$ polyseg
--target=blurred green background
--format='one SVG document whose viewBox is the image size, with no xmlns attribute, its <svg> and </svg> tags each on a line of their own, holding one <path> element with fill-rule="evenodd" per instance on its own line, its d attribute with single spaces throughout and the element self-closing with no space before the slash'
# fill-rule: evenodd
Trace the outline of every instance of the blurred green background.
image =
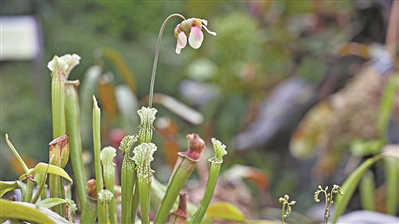
<svg viewBox="0 0 399 224">
<path fill-rule="evenodd" d="M 33 161 L 47 161 L 47 148 L 51 138 L 50 74 L 46 66 L 53 56 L 76 53 L 82 57 L 79 65 L 73 69 L 69 79 L 82 79 L 88 68 L 96 64 L 102 65 L 104 70 L 117 74 L 119 70 L 106 58 L 101 63 L 94 55 L 95 50 L 110 47 L 120 53 L 136 80 L 137 96 L 139 100 L 145 99 L 148 93 L 154 54 L 159 29 L 165 18 L 173 13 L 181 13 L 187 18 L 195 17 L 208 20 L 208 28 L 218 34 L 214 37 L 204 32 L 204 42 L 200 49 L 195 50 L 188 46 L 178 56 L 175 52 L 176 40 L 173 36 L 173 30 L 180 20 L 174 17 L 167 25 L 163 36 L 155 84 L 155 92 L 168 95 L 201 112 L 206 117 L 202 125 L 193 125 L 159 105 L 157 117 L 170 117 L 179 130 L 179 140 L 184 139 L 185 133 L 198 132 L 208 143 L 212 136 L 227 144 L 229 154 L 223 168 L 238 164 L 257 167 L 267 175 L 268 193 L 260 192 L 252 182 L 247 182 L 255 195 L 261 195 L 266 201 L 256 201 L 257 205 L 271 205 L 270 200 L 290 192 L 299 196 L 301 177 L 298 173 L 302 168 L 296 168 L 288 151 L 289 132 L 269 146 L 258 146 L 246 151 L 235 152 L 232 137 L 245 130 L 258 116 L 260 106 L 278 84 L 294 76 L 309 83 L 315 88 L 323 81 L 333 61 L 340 57 L 337 46 L 355 40 L 361 43 L 384 42 L 384 33 L 376 37 L 362 32 L 368 19 L 363 17 L 362 10 L 377 10 L 380 17 L 389 11 L 389 6 L 371 1 L 282 1 L 70 1 L 1 1 L 1 16 L 31 15 L 36 18 L 40 27 L 43 54 L 32 60 L 1 60 L 1 133 L 0 142 L 1 150 L 0 179 L 14 179 L 19 176 L 18 167 L 4 139 L 5 132 L 25 159 L 29 158 Z M 180 88 L 184 80 L 216 86 L 217 93 L 208 100 L 198 101 L 199 96 L 189 97 Z M 117 119 L 108 128 L 122 128 L 122 124 Z M 162 145 L 165 140 L 157 134 L 154 139 Z M 123 83 L 121 78 L 115 74 L 115 85 Z M 378 31 L 385 32 L 386 25 L 382 19 L 383 26 Z M 110 141 L 105 137 L 104 146 Z M 89 142 L 85 149 L 91 149 Z M 132 116 L 136 116 L 136 112 L 132 110 Z"/>
</svg>

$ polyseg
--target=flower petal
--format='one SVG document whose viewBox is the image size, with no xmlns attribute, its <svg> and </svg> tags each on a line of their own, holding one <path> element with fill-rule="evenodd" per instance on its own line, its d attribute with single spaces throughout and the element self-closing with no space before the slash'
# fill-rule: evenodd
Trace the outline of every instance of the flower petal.
<svg viewBox="0 0 399 224">
<path fill-rule="evenodd" d="M 197 49 L 201 46 L 204 36 L 203 38 L 203 34 L 200 28 L 196 26 L 193 26 L 191 29 L 191 30 L 188 41 L 189 41 L 190 46 L 195 49 Z"/>
<path fill-rule="evenodd" d="M 181 49 L 182 49 L 186 46 L 187 42 L 187 37 L 184 32 L 180 32 L 178 35 L 176 48 L 175 52 L 178 54 L 180 54 Z"/>
<path fill-rule="evenodd" d="M 203 19 L 200 19 L 202 23 L 206 26 L 207 26 L 207 22 L 208 24 L 207 20 Z"/>
</svg>

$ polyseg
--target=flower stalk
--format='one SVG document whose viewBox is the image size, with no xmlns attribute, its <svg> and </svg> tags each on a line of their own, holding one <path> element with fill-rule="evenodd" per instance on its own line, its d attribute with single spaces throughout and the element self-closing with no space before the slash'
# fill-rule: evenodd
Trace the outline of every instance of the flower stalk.
<svg viewBox="0 0 399 224">
<path fill-rule="evenodd" d="M 154 220 L 154 223 L 165 223 L 171 209 L 180 191 L 183 187 L 195 168 L 197 163 L 199 159 L 200 154 L 205 147 L 204 141 L 196 134 L 188 134 L 187 137 L 189 144 L 189 146 L 186 152 L 178 152 L 179 157 L 174 170 L 172 176 L 170 180 L 164 197 L 159 207 Z"/>
<path fill-rule="evenodd" d="M 104 176 L 105 188 L 114 195 L 114 190 L 115 170 L 115 166 L 116 166 L 113 161 L 113 160 L 116 155 L 116 149 L 112 147 L 106 147 L 101 151 L 100 155 L 100 159 L 102 163 Z M 117 219 L 115 209 L 116 208 L 115 197 L 110 198 L 110 208 L 109 210 L 110 214 L 109 215 L 110 223 L 113 224 L 117 223 Z"/>
<path fill-rule="evenodd" d="M 227 154 L 227 151 L 225 150 L 226 146 L 222 144 L 219 140 L 212 138 L 211 141 L 212 141 L 215 152 L 215 156 L 214 157 L 209 159 L 210 164 L 211 162 L 210 170 L 206 187 L 204 195 L 199 205 L 198 209 L 193 216 L 192 221 L 192 223 L 200 223 L 204 216 L 212 198 L 220 171 L 221 165 L 223 162 L 223 156 Z"/>
<path fill-rule="evenodd" d="M 150 87 L 149 100 L 149 108 L 152 108 L 153 95 L 154 89 L 154 85 L 156 72 L 158 59 L 159 55 L 161 41 L 163 32 L 166 24 L 171 18 L 175 17 L 179 17 L 183 20 L 185 20 L 185 17 L 179 14 L 173 14 L 169 16 L 168 16 L 163 23 L 160 29 L 157 42 L 154 60 L 152 72 L 151 77 Z"/>
<path fill-rule="evenodd" d="M 328 222 L 328 220 L 331 215 L 331 207 L 333 204 L 334 203 L 333 196 L 338 194 L 341 196 L 345 195 L 344 194 L 342 191 L 340 186 L 338 185 L 333 185 L 331 192 L 327 192 L 328 190 L 328 186 L 324 187 L 326 188 L 324 190 L 319 184 L 318 188 L 319 189 L 315 192 L 314 197 L 315 202 L 320 202 L 320 199 L 318 198 L 320 193 L 323 193 L 325 196 L 325 203 L 324 222 L 322 223 L 327 224 Z"/>
<path fill-rule="evenodd" d="M 280 203 L 282 203 L 282 211 L 281 216 L 282 224 L 285 224 L 284 219 L 288 217 L 290 214 L 292 210 L 291 207 L 292 206 L 296 204 L 296 201 L 293 201 L 289 202 L 289 196 L 287 195 L 283 196 L 285 197 L 280 197 L 279 200 Z"/>
<path fill-rule="evenodd" d="M 121 206 L 122 208 L 122 212 L 121 223 L 132 223 L 132 216 L 131 212 L 133 204 L 133 196 L 134 189 L 135 179 L 135 165 L 133 160 L 129 156 L 130 151 L 133 145 L 137 140 L 137 135 L 128 135 L 123 138 L 120 144 L 119 148 L 123 154 L 123 158 L 121 170 L 121 186 L 124 186 L 121 188 L 122 202 Z M 134 211 L 134 215 L 136 214 Z"/>
</svg>

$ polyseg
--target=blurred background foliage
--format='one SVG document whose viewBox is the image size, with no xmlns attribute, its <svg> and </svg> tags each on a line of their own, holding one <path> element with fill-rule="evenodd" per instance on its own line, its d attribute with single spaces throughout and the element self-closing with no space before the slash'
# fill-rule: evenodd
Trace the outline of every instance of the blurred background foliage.
<svg viewBox="0 0 399 224">
<path fill-rule="evenodd" d="M 172 13 L 180 13 L 189 18 L 194 17 L 208 19 L 208 29 L 217 32 L 216 38 L 205 33 L 203 45 L 198 51 L 186 46 L 178 56 L 174 51 L 176 42 L 172 31 L 180 21 L 176 19 L 171 20 L 166 27 L 162 42 L 155 84 L 155 92 L 170 96 L 202 113 L 205 119 L 201 125 L 194 125 L 162 106 L 154 105 L 159 110 L 157 117 L 170 119 L 175 132 L 173 141 L 165 137 L 165 132 L 159 132 L 154 138 L 168 151 L 185 145 L 184 135 L 195 131 L 208 141 L 212 136 L 225 143 L 230 151 L 225 160 L 224 169 L 239 164 L 257 167 L 267 179 L 252 177 L 245 179 L 253 195 L 258 195 L 260 199 L 253 202 L 253 206 L 273 205 L 282 194 L 290 193 L 291 198 L 303 199 L 304 208 L 312 203 L 309 193 L 318 183 L 309 183 L 309 171 L 314 161 L 300 162 L 292 158 L 288 150 L 290 137 L 305 113 L 320 100 L 344 87 L 347 80 L 351 78 L 368 59 L 357 52 L 340 53 L 339 47 L 352 41 L 363 44 L 384 43 L 391 1 L 282 1 L 118 1 L 114 2 L 102 1 L 1 1 L 1 16 L 33 15 L 39 21 L 42 38 L 42 54 L 32 61 L 1 61 L 1 166 L 0 179 L 15 179 L 19 168 L 9 170 L 10 165 L 15 164 L 4 140 L 4 134 L 8 133 L 16 147 L 24 157 L 36 161 L 46 161 L 47 145 L 51 140 L 50 73 L 46 66 L 53 56 L 76 53 L 82 58 L 79 66 L 74 69 L 69 78 L 83 80 L 85 72 L 93 65 L 100 65 L 103 73 L 111 73 L 112 83 L 116 86 L 124 83 L 123 76 L 110 58 L 102 57 L 98 49 L 112 48 L 119 54 L 134 78 L 137 91 L 135 95 L 142 105 L 146 103 L 158 31 L 165 18 Z M 285 102 L 293 106 L 314 98 L 289 128 L 269 142 L 250 147 L 251 150 L 235 151 L 234 136 L 244 131 L 261 116 L 261 107 L 279 84 L 293 77 L 299 78 L 308 84 L 311 96 L 304 95 L 296 101 Z M 123 119 L 111 120 L 104 132 L 104 145 L 112 144 L 115 129 L 123 129 Z M 159 156 L 155 166 L 163 167 L 167 159 Z M 260 179 L 267 182 L 267 187 L 263 189 L 259 184 Z M 329 86 L 327 93 L 323 92 L 323 84 Z M 334 83 L 325 83 L 333 75 Z M 90 150 L 91 142 L 86 142 L 85 148 Z M 125 129 L 120 132 L 127 135 L 130 130 Z M 84 105 L 92 105 L 90 101 L 80 103 Z M 158 178 L 164 181 L 161 170 Z M 131 116 L 137 116 L 135 111 L 131 111 Z M 357 55 L 353 59 L 346 55 Z"/>
</svg>

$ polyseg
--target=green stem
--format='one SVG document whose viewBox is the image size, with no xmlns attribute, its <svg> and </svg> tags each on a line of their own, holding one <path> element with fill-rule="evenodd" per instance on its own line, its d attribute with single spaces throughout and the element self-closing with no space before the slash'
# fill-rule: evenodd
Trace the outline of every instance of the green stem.
<svg viewBox="0 0 399 224">
<path fill-rule="evenodd" d="M 66 128 L 69 139 L 70 154 L 70 158 L 72 163 L 73 172 L 75 177 L 75 181 L 77 189 L 79 201 L 79 208 L 84 209 L 84 205 L 86 204 L 86 178 L 85 171 L 82 159 L 82 146 L 80 128 L 80 117 L 79 102 L 77 88 L 79 81 L 72 82 L 67 80 L 66 87 L 65 108 L 66 124 Z"/>
<path fill-rule="evenodd" d="M 284 217 L 286 204 L 287 203 L 283 203 L 282 212 L 281 216 L 282 218 L 282 224 L 285 224 L 284 220 L 285 216 Z"/>
<path fill-rule="evenodd" d="M 133 149 L 134 155 L 133 159 L 136 165 L 137 178 L 137 182 L 136 186 L 138 187 L 140 204 L 141 212 L 141 219 L 142 223 L 146 224 L 150 224 L 149 213 L 150 200 L 151 186 L 152 176 L 154 172 L 151 168 L 150 165 L 153 158 L 153 154 L 158 148 L 152 143 L 143 143 Z"/>
<path fill-rule="evenodd" d="M 101 165 L 100 158 L 101 143 L 100 130 L 100 109 L 98 106 L 95 96 L 93 96 L 93 135 L 94 153 L 95 171 L 96 181 L 96 185 L 97 193 L 99 193 L 103 188 L 103 181 Z"/>
<path fill-rule="evenodd" d="M 6 142 L 13 153 L 14 155 L 17 159 L 22 167 L 26 175 L 29 171 L 27 166 L 17 151 L 14 147 L 12 143 L 10 141 L 8 137 L 8 134 L 5 134 L 5 138 Z"/>
<path fill-rule="evenodd" d="M 98 223 L 101 224 L 108 224 L 109 205 L 113 197 L 113 195 L 109 190 L 103 189 L 98 194 L 98 200 L 100 204 L 100 208 L 98 211 Z"/>
<path fill-rule="evenodd" d="M 154 219 L 154 223 L 165 223 L 171 209 L 173 205 L 176 201 L 176 199 L 180 191 L 183 187 L 193 171 L 195 169 L 197 162 L 192 160 L 185 157 L 179 157 L 177 164 L 179 164 L 172 175 L 169 183 L 164 197 L 159 207 Z"/>
<path fill-rule="evenodd" d="M 49 164 L 59 167 L 63 169 L 65 166 L 69 158 L 69 141 L 67 135 L 62 135 L 49 143 Z M 49 174 L 49 184 L 50 198 L 58 198 L 65 199 L 65 192 L 64 187 L 62 183 L 62 177 L 55 174 Z M 57 206 L 52 207 L 52 210 L 60 215 L 60 216 L 65 217 L 66 207 L 65 203 Z"/>
<path fill-rule="evenodd" d="M 150 223 L 149 214 L 150 199 L 151 185 L 151 181 L 146 180 L 149 178 L 140 178 L 140 175 L 138 178 L 137 186 L 138 184 L 139 195 L 140 205 L 141 211 L 140 209 L 141 215 L 141 222 L 144 224 L 148 224 Z"/>
<path fill-rule="evenodd" d="M 185 17 L 179 14 L 172 14 L 166 18 L 161 27 L 160 30 L 158 37 L 155 54 L 152 72 L 151 79 L 150 87 L 149 100 L 149 108 L 153 107 L 152 106 L 153 94 L 154 88 L 154 84 L 157 66 L 158 59 L 159 55 L 160 47 L 163 31 L 167 22 L 168 22 L 170 18 L 175 17 L 179 17 L 184 20 L 186 20 Z"/>
<path fill-rule="evenodd" d="M 105 186 L 108 191 L 114 195 L 114 191 L 115 169 L 115 165 L 113 162 L 113 160 L 116 155 L 116 150 L 112 147 L 105 147 L 101 152 L 101 161 L 103 165 L 103 170 L 104 176 Z M 116 224 L 117 220 L 115 209 L 116 209 L 115 201 L 115 197 L 112 197 L 110 201 L 110 210 L 109 208 L 110 214 L 110 223 L 112 224 Z"/>
<path fill-rule="evenodd" d="M 139 195 L 139 190 L 137 186 L 137 183 L 136 186 L 134 190 L 133 199 L 131 210 L 131 218 L 132 222 L 130 223 L 135 223 L 135 220 L 137 215 L 137 211 L 138 209 L 140 196 Z M 135 176 L 136 181 L 137 180 L 137 176 Z"/>
<path fill-rule="evenodd" d="M 208 179 L 208 180 L 204 195 L 195 214 L 194 214 L 192 219 L 192 223 L 200 223 L 202 220 L 213 196 L 214 191 L 218 178 L 221 166 L 223 162 L 223 158 L 222 157 L 227 154 L 227 151 L 225 150 L 226 146 L 224 145 L 219 141 L 214 138 L 211 139 L 211 140 L 213 144 L 215 152 L 215 156 L 208 161 L 211 163 Z"/>
<path fill-rule="evenodd" d="M 122 203 L 121 201 L 122 212 L 121 223 L 130 223 L 134 223 L 134 221 L 132 222 L 132 216 L 131 212 L 133 204 L 133 194 L 136 177 L 135 179 L 135 164 L 129 156 L 131 149 L 133 145 L 137 140 L 137 135 L 128 135 L 123 138 L 120 144 L 119 148 L 123 154 L 123 158 L 121 170 L 121 187 Z M 134 214 L 135 217 L 135 211 Z"/>
<path fill-rule="evenodd" d="M 51 75 L 52 79 L 51 88 L 52 112 L 53 134 L 53 140 L 60 136 L 65 134 L 66 127 L 65 120 L 65 113 L 64 109 L 65 103 L 65 71 L 61 68 L 59 64 L 58 57 L 54 56 L 53 60 L 54 64 L 54 70 Z"/>
<path fill-rule="evenodd" d="M 200 223 L 202 220 L 204 216 L 212 198 L 214 191 L 218 178 L 218 176 L 220 171 L 221 163 L 212 163 L 210 168 L 210 172 L 208 178 L 208 180 L 203 198 L 200 203 L 198 209 L 194 215 L 191 222 L 194 223 Z"/>
<path fill-rule="evenodd" d="M 23 202 L 30 202 L 32 199 L 33 193 L 33 189 L 35 186 L 35 182 L 29 178 L 28 177 L 27 182 L 26 188 L 25 195 L 23 195 Z"/>
<path fill-rule="evenodd" d="M 386 181 L 387 193 L 386 209 L 386 213 L 394 216 L 396 214 L 398 195 L 398 185 L 397 187 L 398 179 L 398 158 L 391 157 L 387 157 L 384 162 L 385 162 Z"/>
<path fill-rule="evenodd" d="M 121 171 L 121 183 L 122 205 L 121 203 L 122 209 L 122 216 L 121 223 L 132 223 L 131 220 L 132 214 L 130 214 L 131 210 L 132 210 L 133 196 L 132 194 L 134 190 L 135 174 L 135 166 L 134 162 L 130 159 L 128 154 L 129 153 L 125 154 L 123 159 Z"/>
<path fill-rule="evenodd" d="M 92 200 L 87 198 L 85 204 L 85 205 L 82 210 L 82 213 L 80 219 L 80 223 L 95 223 L 97 216 L 97 204 L 96 202 Z"/>
<path fill-rule="evenodd" d="M 40 173 L 36 175 L 35 176 L 35 181 L 38 183 L 40 183 L 39 187 L 35 195 L 31 201 L 32 204 L 35 204 L 41 195 L 43 195 L 43 189 L 45 188 L 45 184 L 47 177 L 47 173 L 49 166 L 47 166 L 47 168 L 46 173 Z M 46 198 L 42 198 L 43 201 Z"/>
<path fill-rule="evenodd" d="M 328 214 L 329 210 L 328 201 L 328 195 L 327 191 L 323 191 L 325 195 L 325 209 L 324 218 L 324 222 L 322 223 L 327 224 L 328 220 Z"/>
<path fill-rule="evenodd" d="M 64 65 L 59 63 L 59 58 L 56 56 L 54 56 L 53 61 L 53 69 L 51 75 L 52 79 L 51 86 L 52 115 L 53 135 L 53 140 L 65 134 L 66 127 L 65 120 L 65 109 L 64 111 L 65 103 L 65 75 Z M 49 176 L 49 181 L 50 197 L 55 198 L 63 198 L 63 190 L 62 181 L 60 177 L 51 173 Z M 53 206 L 52 210 L 56 212 L 62 216 L 64 216 L 64 212 L 63 205 Z M 59 158 L 55 158 L 52 165 L 60 166 L 58 159 Z"/>
</svg>

